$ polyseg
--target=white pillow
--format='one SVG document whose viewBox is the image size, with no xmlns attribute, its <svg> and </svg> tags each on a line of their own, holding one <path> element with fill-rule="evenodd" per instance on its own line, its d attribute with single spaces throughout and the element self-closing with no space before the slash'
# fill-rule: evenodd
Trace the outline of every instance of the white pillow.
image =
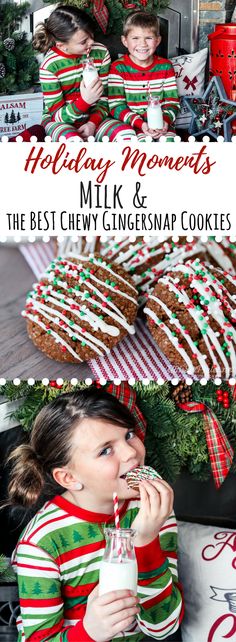
<svg viewBox="0 0 236 642">
<path fill-rule="evenodd" d="M 185 613 L 181 628 L 183 642 L 222 642 L 226 639 L 233 642 L 236 640 L 236 530 L 182 522 L 178 522 L 179 536 L 179 579 L 183 586 L 185 606 Z"/>
<path fill-rule="evenodd" d="M 178 93 L 180 98 L 181 108 L 176 120 L 176 127 L 188 129 L 192 117 L 191 113 L 181 100 L 181 97 L 186 96 L 202 96 L 204 92 L 205 69 L 208 52 L 208 48 L 205 48 L 195 53 L 185 54 L 170 59 L 175 71 Z"/>
</svg>

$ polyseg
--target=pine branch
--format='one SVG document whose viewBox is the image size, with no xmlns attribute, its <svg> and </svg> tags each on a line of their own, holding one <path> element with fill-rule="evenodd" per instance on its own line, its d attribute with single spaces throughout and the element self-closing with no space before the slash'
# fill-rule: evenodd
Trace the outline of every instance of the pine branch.
<svg viewBox="0 0 236 642">
<path fill-rule="evenodd" d="M 2 555 L 0 555 L 0 582 L 5 583 L 14 581 L 16 577 L 14 572 L 12 568 L 9 564 L 7 559 Z"/>
<path fill-rule="evenodd" d="M 134 384 L 137 404 L 147 421 L 147 428 L 145 442 L 148 463 L 156 469 L 169 481 L 173 482 L 183 469 L 187 469 L 195 477 L 199 479 L 207 479 L 212 474 L 207 446 L 202 413 L 187 413 L 179 408 L 172 397 L 172 387 L 168 382 L 161 386 L 155 382 L 151 382 L 146 386 L 140 382 Z M 86 382 L 80 382 L 73 387 L 69 381 L 65 381 L 59 390 L 56 386 L 56 382 L 51 382 L 51 385 L 45 386 L 40 382 L 36 382 L 33 387 L 22 381 L 18 387 L 9 381 L 0 388 L 0 393 L 11 401 L 18 400 L 21 402 L 14 415 L 25 430 L 30 432 L 35 418 L 42 407 L 43 407 L 62 393 L 80 389 L 87 388 Z M 205 387 L 196 382 L 192 386 L 192 396 L 194 401 L 199 401 L 206 404 L 215 414 L 236 453 L 236 402 L 233 398 L 232 390 L 224 381 L 220 387 L 229 393 L 229 408 L 224 408 L 222 404 L 217 400 L 215 384 L 210 380 Z M 236 458 L 232 469 L 232 473 L 236 468 Z"/>
</svg>

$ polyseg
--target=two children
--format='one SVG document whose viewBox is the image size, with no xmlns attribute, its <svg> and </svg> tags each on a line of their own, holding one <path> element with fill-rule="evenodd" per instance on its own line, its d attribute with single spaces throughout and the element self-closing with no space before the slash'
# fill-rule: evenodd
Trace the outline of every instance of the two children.
<svg viewBox="0 0 236 642">
<path fill-rule="evenodd" d="M 44 504 L 22 533 L 13 557 L 13 564 L 18 576 L 21 616 L 19 642 L 104 642 L 126 638 L 130 642 L 139 642 L 149 636 L 162 640 L 177 630 L 182 614 L 182 600 L 177 578 L 176 557 L 176 524 L 173 512 L 173 492 L 167 483 L 161 479 L 140 482 L 138 492 L 130 489 L 124 478 L 127 472 L 144 463 L 145 449 L 141 439 L 137 436 L 135 419 L 126 406 L 110 393 L 92 387 L 87 389 L 59 396 L 39 413 L 32 430 L 30 444 L 18 447 L 11 455 L 13 466 L 9 491 L 11 504 L 34 505 L 48 481 L 55 480 L 63 492 Z M 135 528 L 135 546 L 138 569 L 138 583 L 137 596 L 127 590 L 111 591 L 102 596 L 98 594 L 99 567 L 105 547 L 104 526 L 114 524 L 112 493 L 119 495 L 120 528 Z"/>
<path fill-rule="evenodd" d="M 71 6 L 59 6 L 52 13 L 48 19 L 37 28 L 33 42 L 34 48 L 47 54 L 40 68 L 40 79 L 45 102 L 43 124 L 47 134 L 51 136 L 53 141 L 58 141 L 61 135 L 71 139 L 77 138 L 87 140 L 89 135 L 94 135 L 96 140 L 101 141 L 106 134 L 111 142 L 138 135 L 139 140 L 144 140 L 148 134 L 155 140 L 168 131 L 172 131 L 179 106 L 174 70 L 170 62 L 156 55 L 156 49 L 161 41 L 158 18 L 153 14 L 137 11 L 129 15 L 125 23 L 122 41 L 129 53 L 112 63 L 109 74 L 110 60 L 109 53 L 104 45 L 94 42 L 92 19 L 83 11 Z M 147 124 L 148 93 L 159 98 L 162 106 L 164 124 L 162 130 L 150 130 Z M 89 54 L 100 76 L 86 88 L 82 79 L 83 64 Z"/>
</svg>

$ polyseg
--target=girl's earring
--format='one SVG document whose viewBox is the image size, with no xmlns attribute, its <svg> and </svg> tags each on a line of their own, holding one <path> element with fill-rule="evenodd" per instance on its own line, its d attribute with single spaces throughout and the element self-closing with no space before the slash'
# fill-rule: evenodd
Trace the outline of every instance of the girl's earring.
<svg viewBox="0 0 236 642">
<path fill-rule="evenodd" d="M 83 488 L 83 484 L 80 482 L 76 482 L 76 484 L 75 484 L 73 489 L 76 490 L 82 490 Z"/>
</svg>

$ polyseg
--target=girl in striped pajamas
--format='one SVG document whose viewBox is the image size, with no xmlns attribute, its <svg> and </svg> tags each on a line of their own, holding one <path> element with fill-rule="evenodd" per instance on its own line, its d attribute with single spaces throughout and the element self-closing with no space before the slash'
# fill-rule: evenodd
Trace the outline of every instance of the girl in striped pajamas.
<svg viewBox="0 0 236 642">
<path fill-rule="evenodd" d="M 131 490 L 124 478 L 127 472 L 144 463 L 145 450 L 142 440 L 138 437 L 139 429 L 135 415 L 112 394 L 92 387 L 85 390 L 60 395 L 40 412 L 35 422 L 28 445 L 21 445 L 10 455 L 13 465 L 9 490 L 11 504 L 33 505 L 39 497 L 45 483 L 54 480 L 62 492 L 46 502 L 24 530 L 13 554 L 13 565 L 17 573 L 21 613 L 18 642 L 103 642 L 126 639 L 130 642 L 138 642 L 149 637 L 162 640 L 177 630 L 182 616 L 182 600 L 177 578 L 176 555 L 176 523 L 173 511 L 173 492 L 167 483 L 161 479 L 140 482 L 140 492 Z M 99 567 L 105 547 L 104 526 L 114 524 L 112 492 L 119 496 L 120 527 L 136 529 L 135 547 L 138 567 L 138 589 L 136 595 L 127 590 L 117 590 L 98 596 Z"/>
<path fill-rule="evenodd" d="M 104 45 L 94 42 L 93 30 L 94 28 L 92 19 L 83 11 L 74 6 L 66 6 L 60 5 L 52 12 L 48 19 L 38 25 L 33 40 L 33 47 L 46 55 L 40 67 L 40 79 L 44 100 L 43 118 L 42 123 L 48 136 L 49 134 L 53 141 L 58 141 L 62 135 L 68 139 L 85 140 L 99 132 L 100 125 L 108 116 L 107 89 L 108 74 L 110 63 L 110 54 Z M 88 55 L 92 60 L 98 72 L 98 77 L 86 88 L 82 78 L 83 65 Z"/>
<path fill-rule="evenodd" d="M 99 136 L 108 135 L 110 140 L 118 140 L 136 135 L 141 142 L 145 141 L 145 136 L 151 136 L 153 140 L 157 140 L 168 132 L 174 132 L 174 124 L 179 108 L 179 102 L 174 70 L 169 60 L 159 57 L 155 52 L 161 40 L 159 33 L 159 21 L 156 15 L 147 12 L 137 11 L 129 15 L 124 24 L 122 42 L 128 50 L 127 54 L 121 57 L 111 65 L 108 82 L 108 98 L 110 113 L 114 120 L 104 122 L 100 130 Z M 147 121 L 147 110 L 149 93 L 153 97 L 158 96 L 162 107 L 164 125 L 162 129 L 153 130 L 148 128 Z"/>
</svg>

